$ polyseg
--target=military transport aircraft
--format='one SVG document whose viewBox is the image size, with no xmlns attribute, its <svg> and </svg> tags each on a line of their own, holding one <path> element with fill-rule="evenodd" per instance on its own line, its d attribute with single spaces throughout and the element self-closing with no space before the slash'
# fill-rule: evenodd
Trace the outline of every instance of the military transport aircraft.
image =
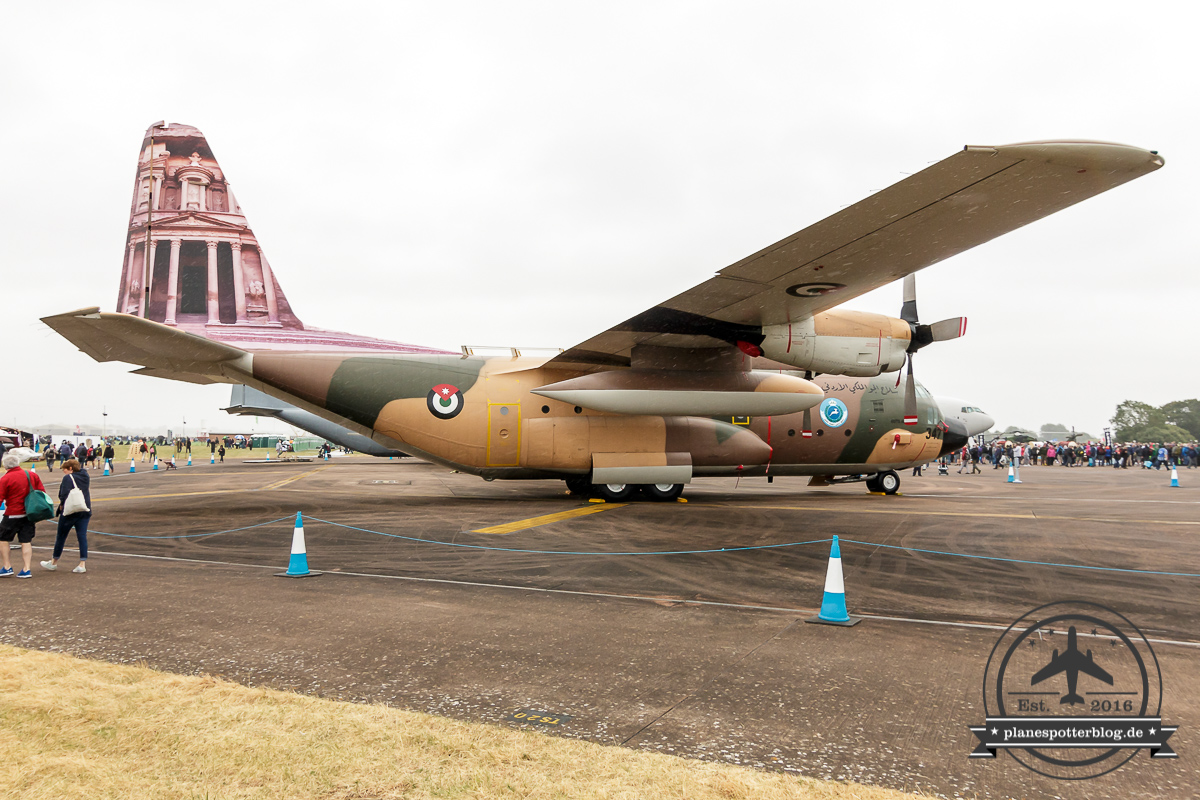
<svg viewBox="0 0 1200 800">
<path fill-rule="evenodd" d="M 89 308 L 43 319 L 92 358 L 141 364 L 139 373 L 201 383 L 244 384 L 389 447 L 486 479 L 563 478 L 571 490 L 619 501 L 637 492 L 660 501 L 677 497 L 695 475 L 811 475 L 815 484 L 864 479 L 869 489 L 893 493 L 899 485 L 898 469 L 926 463 L 966 442 L 966 427 L 943 418 L 934 399 L 914 378 L 914 355 L 920 348 L 964 334 L 965 318 L 923 325 L 917 312 L 913 272 L 1163 166 L 1158 154 L 1130 146 L 1086 141 L 1037 142 L 995 147 L 969 147 L 724 269 L 691 289 L 556 355 L 449 353 L 307 327 L 294 315 L 203 135 L 192 126 L 156 124 L 148 130 L 139 160 L 118 313 Z M 903 304 L 898 318 L 836 309 L 844 301 L 898 279 L 905 279 Z"/>
<path fill-rule="evenodd" d="M 980 408 L 971 405 L 957 398 L 938 396 L 936 402 L 942 415 L 947 421 L 954 420 L 965 426 L 968 435 L 972 437 L 990 430 L 994 424 L 994 419 Z"/>
</svg>

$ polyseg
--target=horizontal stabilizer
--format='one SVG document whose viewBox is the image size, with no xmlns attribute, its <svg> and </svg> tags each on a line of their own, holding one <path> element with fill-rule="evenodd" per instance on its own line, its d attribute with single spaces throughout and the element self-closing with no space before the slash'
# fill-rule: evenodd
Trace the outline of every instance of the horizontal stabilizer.
<svg viewBox="0 0 1200 800">
<path fill-rule="evenodd" d="M 251 368 L 251 355 L 245 351 L 149 320 L 125 314 L 103 313 L 95 307 L 42 318 L 43 322 L 74 344 L 83 352 L 100 362 L 117 361 L 135 364 L 154 370 L 146 374 L 192 381 L 192 376 L 208 376 L 210 380 L 221 380 L 227 369 L 249 373 Z"/>
<path fill-rule="evenodd" d="M 344 427 L 249 386 L 235 385 L 232 389 L 230 406 L 222 410 L 235 415 L 270 416 L 352 450 L 378 457 L 399 457 L 407 454 L 381 444 L 370 437 L 352 431 Z"/>
<path fill-rule="evenodd" d="M 223 379 L 215 378 L 205 375 L 189 373 L 182 373 L 147 367 L 134 370 L 130 373 L 149 377 L 167 379 L 202 385 L 208 385 L 225 382 Z"/>
</svg>

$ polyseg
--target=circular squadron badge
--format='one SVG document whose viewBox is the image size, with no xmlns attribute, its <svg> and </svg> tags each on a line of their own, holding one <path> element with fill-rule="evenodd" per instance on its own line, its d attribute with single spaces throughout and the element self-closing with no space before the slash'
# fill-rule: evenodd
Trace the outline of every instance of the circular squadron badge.
<svg viewBox="0 0 1200 800">
<path fill-rule="evenodd" d="M 1167 740 L 1177 728 L 1161 724 L 1162 683 L 1157 660 L 1144 634 L 1123 615 L 1092 602 L 1069 601 L 1053 603 L 1034 609 L 1015 621 L 998 640 L 987 662 L 984 681 L 985 725 L 970 727 L 980 741 L 971 758 L 994 758 L 1002 748 L 1022 765 L 1047 777 L 1071 780 L 1094 778 L 1115 770 L 1146 749 L 1151 758 L 1175 758 Z"/>
<path fill-rule="evenodd" d="M 464 403 L 461 391 L 451 384 L 441 384 L 432 388 L 427 397 L 427 405 L 431 413 L 436 417 L 443 419 L 450 419 L 456 417 L 462 410 Z"/>
<path fill-rule="evenodd" d="M 836 398 L 827 398 L 820 403 L 819 413 L 822 420 L 826 425 L 832 428 L 836 428 L 842 426 L 846 421 L 848 417 L 848 410 L 845 404 L 840 400 Z"/>
</svg>

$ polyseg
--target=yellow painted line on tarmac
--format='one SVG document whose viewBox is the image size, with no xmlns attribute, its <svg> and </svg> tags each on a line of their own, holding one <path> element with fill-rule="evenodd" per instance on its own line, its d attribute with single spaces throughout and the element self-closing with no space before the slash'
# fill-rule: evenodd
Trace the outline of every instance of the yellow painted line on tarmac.
<svg viewBox="0 0 1200 800">
<path fill-rule="evenodd" d="M 259 489 L 224 489 L 220 490 L 212 490 L 189 492 L 166 493 L 131 496 L 101 497 L 92 497 L 93 502 L 100 502 L 118 500 L 151 499 L 156 498 L 190 496 L 220 494 L 227 494 L 235 492 L 256 491 Z"/>
<path fill-rule="evenodd" d="M 586 506 L 567 511 L 527 519 L 495 526 L 474 530 L 473 533 L 498 534 L 505 534 L 545 525 L 564 520 L 588 515 L 623 507 L 628 504 L 622 503 L 607 503 Z"/>
<path fill-rule="evenodd" d="M 327 468 L 330 465 L 323 465 L 308 471 L 282 480 L 264 487 L 262 491 L 277 489 L 310 476 Z"/>
<path fill-rule="evenodd" d="M 119 500 L 130 500 L 209 495 L 248 492 L 265 491 L 279 488 L 288 484 L 306 477 L 327 468 L 330 465 L 323 465 L 320 467 L 261 487 L 243 488 L 231 488 L 215 490 L 151 494 L 129 496 L 99 497 L 93 498 L 93 502 L 101 502 Z"/>
<path fill-rule="evenodd" d="M 1174 520 L 1132 519 L 1051 515 L 1024 513 L 1017 514 L 943 511 L 921 510 L 875 509 L 816 506 L 724 505 L 713 504 L 709 507 L 741 508 L 747 509 L 813 511 L 851 515 L 856 514 L 879 514 L 925 516 L 1021 519 L 1035 521 L 1084 521 L 1129 524 L 1150 524 L 1200 526 L 1200 521 L 1188 520 Z"/>
</svg>

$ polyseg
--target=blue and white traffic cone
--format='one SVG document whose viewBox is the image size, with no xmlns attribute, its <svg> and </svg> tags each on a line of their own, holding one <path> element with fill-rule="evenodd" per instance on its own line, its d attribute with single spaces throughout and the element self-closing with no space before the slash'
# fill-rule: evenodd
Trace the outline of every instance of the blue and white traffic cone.
<svg viewBox="0 0 1200 800">
<path fill-rule="evenodd" d="M 187 466 L 192 466 L 192 456 L 190 452 L 189 451 L 188 456 Z"/>
<path fill-rule="evenodd" d="M 110 476 L 110 468 L 109 461 L 106 459 L 104 462 L 103 472 L 103 476 Z"/>
<path fill-rule="evenodd" d="M 1014 472 L 1014 468 L 1010 463 L 1008 470 L 1007 483 L 1013 483 L 1015 480 Z"/>
<path fill-rule="evenodd" d="M 130 466 L 129 471 L 131 473 L 136 473 L 136 460 L 131 458 Z"/>
<path fill-rule="evenodd" d="M 210 454 L 210 464 L 214 464 L 216 463 L 216 459 L 215 452 L 211 453 Z"/>
<path fill-rule="evenodd" d="M 269 461 L 270 459 L 270 457 L 269 450 L 266 454 L 266 460 Z"/>
<path fill-rule="evenodd" d="M 158 465 L 158 459 L 159 458 L 155 457 L 152 462 L 152 469 L 154 470 L 158 470 L 159 466 Z"/>
<path fill-rule="evenodd" d="M 1171 478 L 1170 483 L 1170 487 L 1175 488 L 1179 488 L 1179 484 L 1177 470 L 1176 466 L 1172 464 Z"/>
<path fill-rule="evenodd" d="M 297 512 L 295 526 L 292 541 L 289 566 L 286 572 L 275 574 L 284 577 L 305 577 L 314 576 L 320 573 L 310 571 L 308 567 L 302 517 L 301 513 Z"/>
<path fill-rule="evenodd" d="M 828 565 L 821 609 L 818 615 L 804 620 L 808 622 L 849 627 L 861 622 L 861 618 L 850 617 L 847 612 L 839 543 L 837 535 L 834 535 Z"/>
</svg>

